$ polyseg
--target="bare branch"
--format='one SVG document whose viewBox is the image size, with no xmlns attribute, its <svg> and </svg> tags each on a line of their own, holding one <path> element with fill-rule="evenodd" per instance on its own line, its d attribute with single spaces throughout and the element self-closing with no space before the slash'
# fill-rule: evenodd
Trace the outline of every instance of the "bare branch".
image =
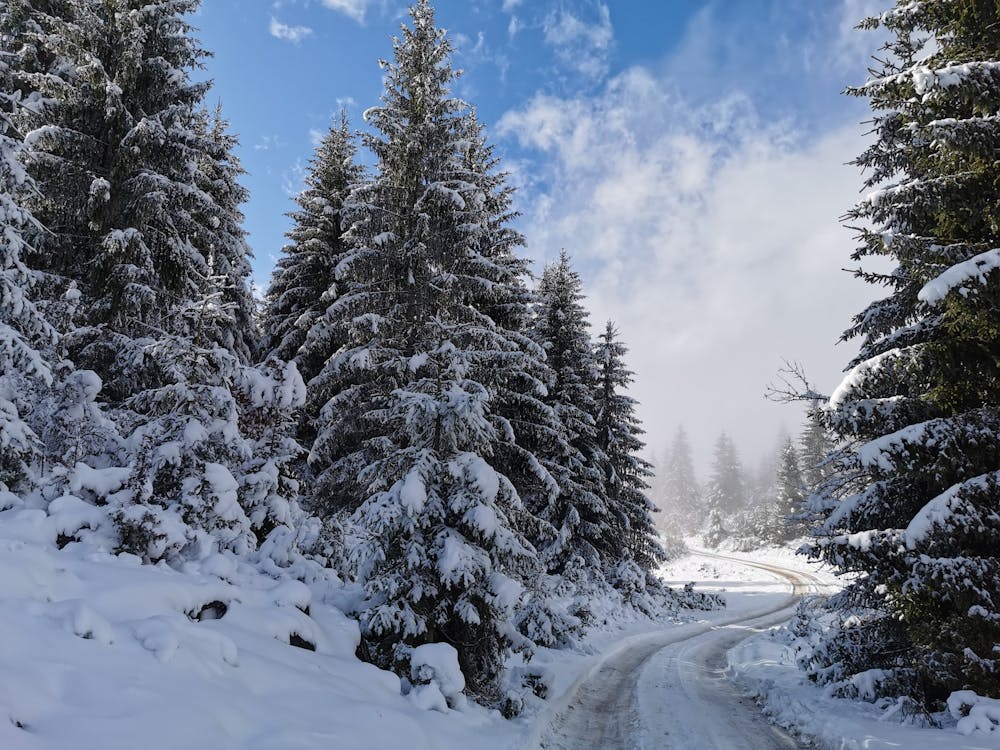
<svg viewBox="0 0 1000 750">
<path fill-rule="evenodd" d="M 821 401 L 827 401 L 829 397 L 818 392 L 809 381 L 801 363 L 787 360 L 783 358 L 783 367 L 777 371 L 776 381 L 768 384 L 764 395 L 766 399 L 780 403 L 790 403 L 800 401 L 808 401 L 815 405 Z"/>
</svg>

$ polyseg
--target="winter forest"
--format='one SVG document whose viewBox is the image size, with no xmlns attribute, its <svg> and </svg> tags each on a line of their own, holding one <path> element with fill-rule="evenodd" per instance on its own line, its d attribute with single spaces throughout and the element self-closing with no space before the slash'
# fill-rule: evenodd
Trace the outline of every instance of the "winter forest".
<svg viewBox="0 0 1000 750">
<path fill-rule="evenodd" d="M 838 326 L 858 349 L 833 392 L 822 394 L 799 365 L 789 365 L 758 390 L 795 407 L 799 422 L 775 437 L 761 429 L 762 461 L 746 461 L 726 431 L 702 457 L 677 419 L 667 445 L 646 445 L 626 326 L 591 318 L 585 276 L 571 246 L 549 248 L 552 263 L 532 264 L 510 163 L 461 87 L 454 35 L 440 26 L 431 0 L 416 0 L 370 61 L 383 75 L 358 119 L 345 106 L 317 142 L 266 289 L 253 287 L 239 140 L 204 76 L 195 0 L 6 0 L 0 15 L 0 628 L 10 637 L 0 667 L 0 744 L 5 748 L 132 747 L 316 748 L 321 747 L 787 747 L 783 740 L 844 748 L 875 731 L 906 747 L 1000 747 L 1000 151 L 1000 7 L 992 0 L 897 0 L 851 30 L 868 42 L 869 78 L 846 91 L 870 107 L 865 147 L 853 163 L 861 196 L 843 218 L 843 260 L 872 301 Z M 695 675 L 663 671 L 658 694 L 646 678 L 667 652 L 696 636 L 708 639 L 755 722 L 716 736 L 685 721 L 734 711 L 723 696 L 686 706 L 679 694 Z"/>
</svg>

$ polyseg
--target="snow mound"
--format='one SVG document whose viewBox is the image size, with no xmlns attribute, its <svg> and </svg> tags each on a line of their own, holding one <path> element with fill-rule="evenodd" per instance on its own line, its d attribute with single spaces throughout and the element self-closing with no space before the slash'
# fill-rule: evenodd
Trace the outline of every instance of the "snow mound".
<svg viewBox="0 0 1000 750">
<path fill-rule="evenodd" d="M 404 746 L 414 749 L 474 747 L 498 750 L 510 743 L 512 728 L 499 714 L 463 700 L 464 680 L 454 648 L 440 644 L 424 645 L 414 652 L 414 670 L 425 682 L 405 697 L 399 677 L 357 659 L 355 652 L 360 640 L 358 624 L 335 606 L 349 597 L 334 573 L 302 560 L 282 572 L 272 561 L 217 553 L 179 569 L 142 563 L 135 555 L 111 553 L 105 543 L 106 510 L 67 495 L 52 502 L 48 511 L 12 503 L 0 515 L 0 748 L 7 750 L 172 750 L 205 746 L 225 750 L 356 750 Z M 112 486 L 118 477 L 79 474 L 80 484 Z"/>
</svg>

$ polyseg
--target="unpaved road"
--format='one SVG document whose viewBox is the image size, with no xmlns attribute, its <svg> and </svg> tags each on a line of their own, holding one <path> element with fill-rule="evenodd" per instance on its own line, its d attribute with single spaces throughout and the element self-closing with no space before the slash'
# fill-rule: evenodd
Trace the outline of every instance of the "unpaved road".
<svg viewBox="0 0 1000 750">
<path fill-rule="evenodd" d="M 767 608 L 710 624 L 703 623 L 680 627 L 632 640 L 606 657 L 596 668 L 579 679 L 549 717 L 542 717 L 537 731 L 527 747 L 535 750 L 762 750 L 800 748 L 799 742 L 766 721 L 753 701 L 742 696 L 724 676 L 727 651 L 749 635 L 790 619 L 801 595 L 822 591 L 823 583 L 805 572 L 699 551 L 697 556 L 724 560 L 769 571 L 791 582 L 789 598 Z"/>
</svg>

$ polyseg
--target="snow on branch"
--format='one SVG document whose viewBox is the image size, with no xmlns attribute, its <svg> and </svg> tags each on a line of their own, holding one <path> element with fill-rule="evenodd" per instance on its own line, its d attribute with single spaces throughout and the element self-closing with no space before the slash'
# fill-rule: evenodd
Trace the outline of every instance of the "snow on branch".
<svg viewBox="0 0 1000 750">
<path fill-rule="evenodd" d="M 918 299 L 930 305 L 935 305 L 941 302 L 952 290 L 957 289 L 962 296 L 968 296 L 972 291 L 969 284 L 976 282 L 984 286 L 987 282 L 987 274 L 1000 267 L 1000 248 L 995 248 L 987 251 L 965 261 L 952 266 L 922 287 L 918 294 Z"/>
</svg>

